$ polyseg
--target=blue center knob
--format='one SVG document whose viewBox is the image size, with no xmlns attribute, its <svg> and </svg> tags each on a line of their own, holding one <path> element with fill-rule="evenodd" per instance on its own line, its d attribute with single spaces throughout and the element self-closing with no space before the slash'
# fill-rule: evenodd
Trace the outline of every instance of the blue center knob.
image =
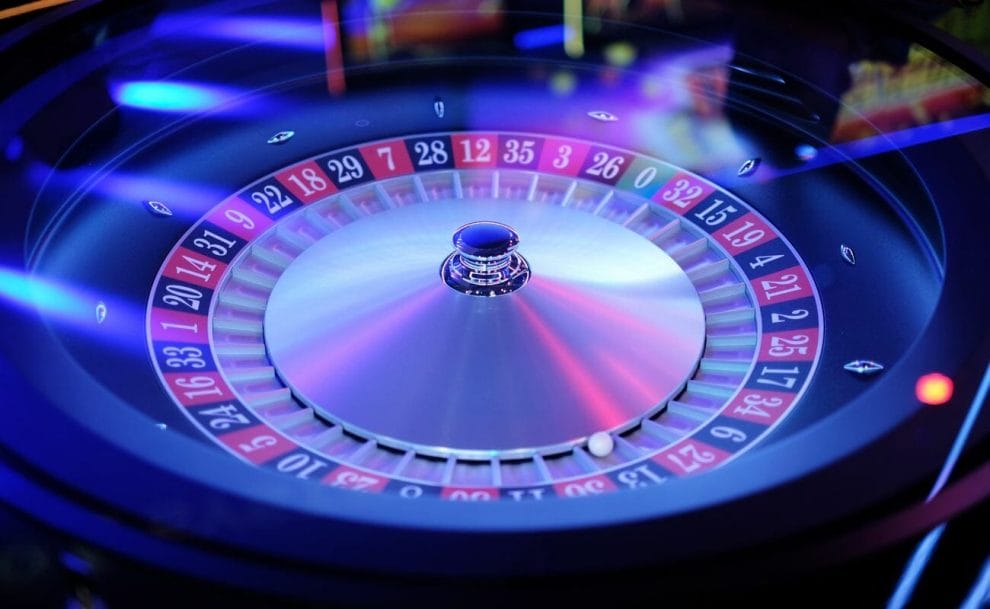
<svg viewBox="0 0 990 609">
<path fill-rule="evenodd" d="M 528 264 L 524 258 L 515 252 L 520 240 L 518 234 L 510 227 L 500 223 L 480 220 L 461 227 L 454 233 L 452 240 L 456 250 L 446 258 L 441 268 L 441 275 L 447 285 L 464 294 L 482 296 L 496 296 L 510 293 L 522 287 L 529 278 L 530 272 Z"/>
<path fill-rule="evenodd" d="M 519 242 L 519 235 L 508 226 L 494 222 L 483 221 L 469 224 L 462 227 L 454 233 L 453 242 L 460 254 L 476 257 L 497 257 L 507 255 L 514 251 Z"/>
</svg>

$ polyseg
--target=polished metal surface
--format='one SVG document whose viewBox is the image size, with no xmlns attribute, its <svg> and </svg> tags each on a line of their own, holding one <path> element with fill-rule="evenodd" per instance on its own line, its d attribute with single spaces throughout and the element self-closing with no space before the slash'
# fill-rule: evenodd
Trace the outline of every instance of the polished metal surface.
<svg viewBox="0 0 990 609">
<path fill-rule="evenodd" d="M 287 142 L 295 136 L 295 132 L 290 130 L 284 130 L 286 131 L 281 131 L 268 138 L 267 143 L 274 145 L 282 144 Z"/>
<path fill-rule="evenodd" d="M 602 110 L 597 110 L 593 111 L 589 111 L 587 115 L 592 118 L 604 122 L 615 122 L 619 120 L 618 116 L 610 112 Z"/>
<path fill-rule="evenodd" d="M 171 217 L 173 213 L 169 206 L 162 201 L 154 200 L 145 200 L 145 205 L 152 214 L 162 217 Z"/>
<path fill-rule="evenodd" d="M 630 230 L 585 212 L 523 201 L 459 200 L 399 208 L 364 218 L 324 237 L 294 260 L 273 288 L 264 321 L 266 347 L 278 374 L 300 400 L 351 431 L 393 447 L 470 458 L 508 457 L 565 450 L 596 432 L 629 428 L 676 396 L 695 369 L 705 344 L 705 317 L 695 288 L 674 260 L 655 245 Z M 519 291 L 496 298 L 480 298 L 453 291 L 439 277 L 438 268 L 450 251 L 451 236 L 460 226 L 481 219 L 504 223 L 516 229 L 534 275 Z"/>
<path fill-rule="evenodd" d="M 748 177 L 753 175 L 759 167 L 762 161 L 759 157 L 746 160 L 737 171 L 738 177 Z"/>
<path fill-rule="evenodd" d="M 856 256 L 854 250 L 849 246 L 845 244 L 840 244 L 840 254 L 847 263 L 851 265 L 856 265 Z"/>
<path fill-rule="evenodd" d="M 844 370 L 848 371 L 855 374 L 865 376 L 871 376 L 882 372 L 886 367 L 882 364 L 873 360 L 863 359 L 859 359 L 848 362 L 843 366 Z"/>
</svg>

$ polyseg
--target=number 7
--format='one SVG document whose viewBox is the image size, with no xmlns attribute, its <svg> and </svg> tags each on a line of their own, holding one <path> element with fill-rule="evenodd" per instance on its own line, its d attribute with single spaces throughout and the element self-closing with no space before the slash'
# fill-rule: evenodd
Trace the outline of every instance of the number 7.
<svg viewBox="0 0 990 609">
<path fill-rule="evenodd" d="M 385 158 L 389 171 L 394 171 L 395 167 L 392 152 L 391 146 L 386 146 L 375 149 L 380 159 Z"/>
</svg>

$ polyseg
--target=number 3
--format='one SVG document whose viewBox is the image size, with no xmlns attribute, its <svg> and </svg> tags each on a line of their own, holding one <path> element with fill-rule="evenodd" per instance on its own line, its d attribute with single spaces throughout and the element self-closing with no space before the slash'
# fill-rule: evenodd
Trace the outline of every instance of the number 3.
<svg viewBox="0 0 990 609">
<path fill-rule="evenodd" d="M 571 154 L 573 153 L 573 148 L 569 145 L 564 144 L 558 147 L 558 155 L 553 159 L 552 166 L 557 169 L 564 169 L 569 166 Z"/>
</svg>

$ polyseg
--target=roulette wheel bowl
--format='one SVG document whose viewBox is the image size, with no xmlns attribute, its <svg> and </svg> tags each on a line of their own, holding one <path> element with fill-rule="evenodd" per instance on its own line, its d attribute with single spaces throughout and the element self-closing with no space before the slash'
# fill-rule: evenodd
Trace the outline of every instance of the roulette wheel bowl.
<svg viewBox="0 0 990 609">
<path fill-rule="evenodd" d="M 491 595 L 480 603 L 608 590 L 633 599 L 643 581 L 700 585 L 706 564 L 720 575 L 712 595 L 760 588 L 732 565 L 772 568 L 782 586 L 907 542 L 984 499 L 980 463 L 986 444 L 987 291 L 975 277 L 990 261 L 985 241 L 986 131 L 978 95 L 962 118 L 914 109 L 918 127 L 885 127 L 847 92 L 847 62 L 804 73 L 801 61 L 831 47 L 854 57 L 863 51 L 821 24 L 769 49 L 754 47 L 764 9 L 739 9 L 735 42 L 721 3 L 699 19 L 642 24 L 589 16 L 578 26 L 603 54 L 582 59 L 559 15 L 507 10 L 362 14 L 364 4 L 323 2 L 320 12 L 291 4 L 235 3 L 212 9 L 183 6 L 128 10 L 72 5 L 9 33 L 4 46 L 39 44 L 75 23 L 90 24 L 96 52 L 71 48 L 11 76 L 3 181 L 16 204 L 4 210 L 1 288 L 6 319 L 0 363 L 6 399 L 0 435 L 3 503 L 75 545 L 95 549 L 107 574 L 121 564 L 305 602 L 382 605 L 404 595 L 457 605 L 475 588 Z M 955 383 L 949 403 L 931 407 L 915 392 L 919 377 L 938 372 Z M 429 21 L 471 24 L 477 40 L 432 34 L 420 49 L 415 27 Z M 922 36 L 927 45 L 977 76 L 980 68 Z M 557 40 L 549 47 L 526 47 L 539 30 Z M 873 125 L 869 135 L 840 140 L 861 121 Z M 956 95 L 985 90 L 968 74 Z M 645 59 L 624 65 L 630 44 Z M 780 49 L 810 47 L 788 59 Z"/>
</svg>

